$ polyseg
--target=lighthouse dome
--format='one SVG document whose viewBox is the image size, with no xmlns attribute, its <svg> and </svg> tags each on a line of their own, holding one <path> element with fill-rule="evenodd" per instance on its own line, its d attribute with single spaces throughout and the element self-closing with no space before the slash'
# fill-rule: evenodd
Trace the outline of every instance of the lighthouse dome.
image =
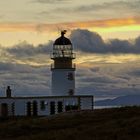
<svg viewBox="0 0 140 140">
<path fill-rule="evenodd" d="M 64 59 L 62 60 L 67 59 L 71 59 L 69 60 L 75 59 L 75 54 L 73 52 L 73 46 L 70 40 L 71 39 L 66 38 L 64 35 L 66 32 L 66 30 L 62 31 L 61 32 L 61 36 L 55 40 L 54 44 L 53 45 L 53 51 L 51 57 L 53 59 Z"/>
<path fill-rule="evenodd" d="M 71 41 L 63 35 L 67 32 L 65 30 L 61 32 L 61 37 L 59 37 L 59 38 L 55 40 L 54 45 L 72 45 Z"/>
</svg>

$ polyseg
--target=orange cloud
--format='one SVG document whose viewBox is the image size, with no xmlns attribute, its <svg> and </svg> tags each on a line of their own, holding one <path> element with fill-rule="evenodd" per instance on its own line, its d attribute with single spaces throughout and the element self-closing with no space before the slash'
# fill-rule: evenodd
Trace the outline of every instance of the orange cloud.
<svg viewBox="0 0 140 140">
<path fill-rule="evenodd" d="M 72 25 L 72 27 L 79 27 L 83 28 L 94 27 L 115 27 L 122 26 L 135 25 L 140 24 L 140 17 L 136 17 L 138 18 L 126 18 L 114 19 L 100 20 L 94 21 L 82 22 L 72 23 L 68 23 Z"/>
<path fill-rule="evenodd" d="M 59 28 L 72 30 L 73 29 L 80 28 L 84 29 L 93 28 L 104 28 L 117 27 L 133 25 L 140 25 L 140 17 L 136 17 L 132 18 L 126 18 L 114 19 L 100 20 L 81 22 L 76 22 L 64 23 L 52 24 L 48 24 L 42 23 L 44 24 L 28 23 L 0 23 L 0 32 L 16 32 L 20 31 L 24 32 L 42 32 L 53 31 L 57 31 L 58 29 Z"/>
</svg>

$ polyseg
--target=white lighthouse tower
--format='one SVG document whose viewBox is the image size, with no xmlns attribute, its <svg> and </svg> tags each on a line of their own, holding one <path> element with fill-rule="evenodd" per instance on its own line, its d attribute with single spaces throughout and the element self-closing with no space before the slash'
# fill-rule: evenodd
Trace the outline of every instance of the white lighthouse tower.
<svg viewBox="0 0 140 140">
<path fill-rule="evenodd" d="M 62 31 L 61 32 L 61 37 L 60 37 L 57 39 L 55 41 L 53 45 L 53 51 L 51 57 L 51 58 L 54 62 L 51 67 L 52 75 L 52 95 L 57 96 L 65 96 L 70 95 L 70 96 L 74 95 L 75 91 L 75 64 L 72 63 L 73 59 L 75 59 L 75 54 L 73 52 L 73 47 L 71 41 L 63 35 L 66 33 L 66 30 Z"/>
</svg>

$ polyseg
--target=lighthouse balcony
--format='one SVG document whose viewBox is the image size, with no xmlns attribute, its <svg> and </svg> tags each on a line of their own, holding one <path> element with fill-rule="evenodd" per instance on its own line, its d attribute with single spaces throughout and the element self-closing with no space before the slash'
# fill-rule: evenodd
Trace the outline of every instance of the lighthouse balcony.
<svg viewBox="0 0 140 140">
<path fill-rule="evenodd" d="M 76 68 L 76 64 L 68 65 L 57 65 L 51 64 L 51 70 L 56 69 L 71 69 L 75 70 Z"/>
<path fill-rule="evenodd" d="M 62 59 L 61 58 L 74 59 L 76 58 L 76 54 L 74 53 L 63 53 L 65 54 L 61 53 L 52 53 L 50 57 L 52 58 L 50 59 L 58 59 L 56 58 L 60 59 L 58 58 Z"/>
</svg>

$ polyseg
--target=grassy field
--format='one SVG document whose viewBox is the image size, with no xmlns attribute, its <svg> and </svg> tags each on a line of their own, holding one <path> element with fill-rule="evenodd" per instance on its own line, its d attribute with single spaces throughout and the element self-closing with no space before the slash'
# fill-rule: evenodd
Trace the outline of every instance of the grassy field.
<svg viewBox="0 0 140 140">
<path fill-rule="evenodd" d="M 88 111 L 74 112 L 64 113 L 46 118 L 48 117 L 32 118 L 17 118 L 1 119 L 0 122 L 0 140 L 140 140 L 140 107 L 124 107 L 122 108 L 104 109 L 100 110 Z"/>
</svg>

